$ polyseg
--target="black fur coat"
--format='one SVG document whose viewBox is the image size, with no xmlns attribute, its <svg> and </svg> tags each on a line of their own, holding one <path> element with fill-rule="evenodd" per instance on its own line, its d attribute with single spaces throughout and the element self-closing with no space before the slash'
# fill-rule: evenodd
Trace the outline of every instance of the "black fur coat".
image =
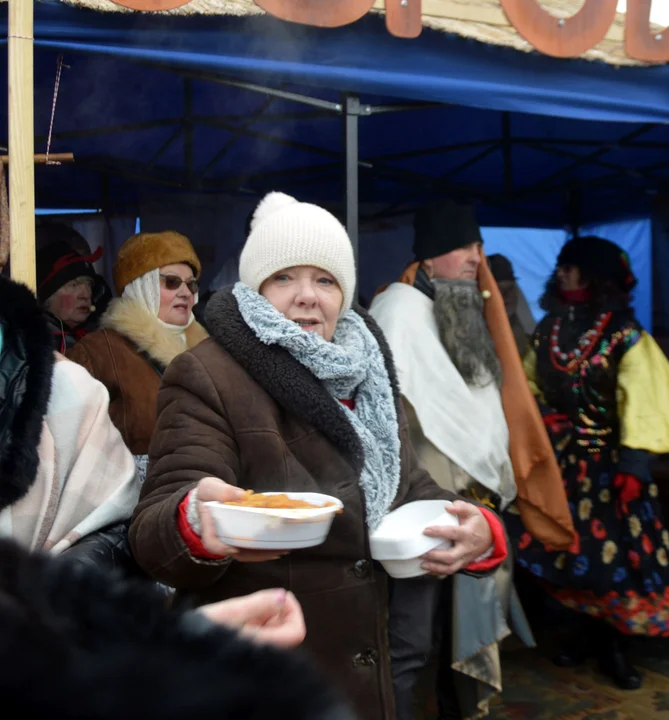
<svg viewBox="0 0 669 720">
<path fill-rule="evenodd" d="M 35 479 L 39 462 L 38 448 L 51 390 L 54 360 L 51 337 L 44 317 L 33 294 L 24 286 L 0 276 L 0 329 L 2 333 L 2 350 L 0 354 L 0 470 L 0 511 L 17 502 L 27 494 Z"/>
<path fill-rule="evenodd" d="M 147 585 L 122 581 L 65 559 L 28 554 L 13 543 L 0 540 L 0 703 L 5 717 L 79 718 L 89 720 L 128 720 L 132 719 L 191 720 L 210 718 L 218 720 L 353 720 L 353 716 L 335 698 L 297 653 L 288 653 L 242 640 L 235 633 L 212 624 L 197 613 L 175 613 L 164 608 L 164 599 Z"/>
<path fill-rule="evenodd" d="M 55 359 L 48 322 L 35 297 L 27 287 L 0 276 L 0 332 L 2 337 L 0 356 L 0 511 L 17 503 L 27 494 L 35 480 L 40 461 L 39 446 L 51 392 Z M 79 561 L 103 567 L 121 569 L 127 574 L 138 574 L 139 570 L 131 557 L 127 541 L 127 527 L 124 522 L 90 535 L 67 551 Z"/>
</svg>

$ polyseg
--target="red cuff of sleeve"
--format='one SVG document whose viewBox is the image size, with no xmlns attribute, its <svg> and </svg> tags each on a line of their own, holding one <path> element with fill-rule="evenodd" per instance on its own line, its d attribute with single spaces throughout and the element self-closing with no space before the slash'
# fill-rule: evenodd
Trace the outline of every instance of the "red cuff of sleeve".
<svg viewBox="0 0 669 720">
<path fill-rule="evenodd" d="M 466 569 L 467 571 L 481 573 L 490 571 L 501 565 L 508 556 L 508 551 L 504 527 L 501 521 L 493 512 L 486 508 L 482 507 L 480 509 L 489 525 L 493 538 L 493 552 L 491 556 L 482 562 L 470 564 Z"/>
<path fill-rule="evenodd" d="M 204 547 L 199 536 L 194 531 L 190 525 L 187 518 L 187 510 L 189 498 L 189 493 L 180 504 L 178 508 L 177 519 L 177 527 L 182 539 L 186 545 L 191 555 L 204 559 L 219 560 L 223 559 L 222 557 L 209 553 Z"/>
</svg>

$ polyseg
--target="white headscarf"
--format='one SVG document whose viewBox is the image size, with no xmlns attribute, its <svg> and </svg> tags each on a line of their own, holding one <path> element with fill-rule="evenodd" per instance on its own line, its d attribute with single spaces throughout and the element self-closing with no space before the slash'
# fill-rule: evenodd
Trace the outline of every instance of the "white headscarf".
<svg viewBox="0 0 669 720">
<path fill-rule="evenodd" d="M 160 309 L 160 268 L 148 272 L 131 282 L 124 288 L 122 296 L 135 302 L 155 316 L 160 324 L 173 334 L 180 336 L 185 346 L 187 346 L 185 331 L 195 319 L 191 310 L 189 321 L 184 325 L 175 325 L 164 322 L 158 316 Z M 198 303 L 199 295 L 195 294 L 194 305 Z"/>
</svg>

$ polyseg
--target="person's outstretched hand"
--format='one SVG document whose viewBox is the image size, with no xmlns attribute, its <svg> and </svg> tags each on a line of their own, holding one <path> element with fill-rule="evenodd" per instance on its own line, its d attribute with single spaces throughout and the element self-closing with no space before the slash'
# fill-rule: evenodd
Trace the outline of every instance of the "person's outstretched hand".
<svg viewBox="0 0 669 720">
<path fill-rule="evenodd" d="M 285 648 L 297 647 L 306 637 L 306 629 L 301 607 L 293 594 L 282 589 L 273 589 L 261 591 L 251 595 L 231 599 L 203 606 L 199 609 L 210 621 L 239 630 L 241 634 L 258 642 Z"/>
</svg>

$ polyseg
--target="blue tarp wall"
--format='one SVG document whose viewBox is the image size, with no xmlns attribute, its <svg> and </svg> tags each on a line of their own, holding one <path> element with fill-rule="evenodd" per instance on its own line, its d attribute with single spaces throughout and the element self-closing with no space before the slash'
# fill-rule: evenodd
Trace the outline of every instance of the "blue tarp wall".
<svg viewBox="0 0 669 720">
<path fill-rule="evenodd" d="M 565 231 L 516 228 L 489 228 L 483 228 L 486 254 L 500 253 L 507 256 L 512 262 L 519 284 L 527 299 L 535 319 L 540 319 L 543 313 L 538 304 L 547 280 L 553 272 L 560 249 L 569 237 Z M 635 291 L 633 302 L 638 319 L 647 330 L 652 330 L 652 226 L 650 220 L 638 220 L 583 227 L 581 232 L 583 236 L 590 234 L 600 235 L 616 242 L 628 253 L 632 267 L 639 283 Z"/>
</svg>

